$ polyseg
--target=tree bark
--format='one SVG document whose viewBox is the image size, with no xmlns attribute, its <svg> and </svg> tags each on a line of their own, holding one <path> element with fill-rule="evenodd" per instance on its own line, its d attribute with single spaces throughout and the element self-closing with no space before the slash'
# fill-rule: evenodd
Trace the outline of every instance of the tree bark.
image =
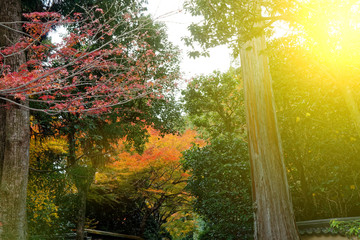
<svg viewBox="0 0 360 240">
<path fill-rule="evenodd" d="M 144 237 L 146 226 L 147 221 L 150 216 L 150 212 L 148 211 L 147 210 L 142 218 L 140 225 L 140 230 L 139 230 L 140 232 L 139 233 L 140 237 L 144 238 Z"/>
<path fill-rule="evenodd" d="M 0 239 L 5 240 L 21 240 L 27 238 L 26 219 L 26 193 L 28 177 L 29 161 L 29 145 L 30 137 L 29 110 L 10 104 L 5 105 L 5 102 L 0 102 Z M 15 22 L 21 20 L 21 0 L 0 0 L 0 22 Z M 17 42 L 20 36 L 17 32 L 5 28 L 0 26 L 0 47 L 8 46 Z M 17 71 L 21 64 L 25 63 L 25 56 L 22 52 L 11 57 L 7 58 L 5 64 L 10 65 L 11 71 Z M 13 23 L 10 27 L 21 31 L 21 25 Z"/>
<path fill-rule="evenodd" d="M 79 240 L 83 240 L 85 237 L 85 233 L 86 211 L 86 204 L 89 191 L 90 187 L 94 180 L 95 176 L 95 169 L 91 167 L 81 167 L 76 165 L 75 167 L 75 172 L 73 172 L 72 176 L 75 181 L 76 188 L 78 192 L 78 214 L 77 218 L 76 239 Z M 78 172 L 76 168 L 81 168 L 82 170 Z"/>
<path fill-rule="evenodd" d="M 76 232 L 76 239 L 79 240 L 83 240 L 85 236 L 85 229 L 86 209 L 86 203 L 89 187 L 83 185 L 81 186 L 77 186 L 79 201 L 78 216 Z"/>
<path fill-rule="evenodd" d="M 262 52 L 266 47 L 264 35 L 254 38 L 242 46 L 241 53 L 241 63 L 243 74 L 245 94 L 247 126 L 252 177 L 253 196 L 255 216 L 255 228 L 254 239 L 280 240 L 299 240 L 299 235 L 297 230 L 292 207 L 292 203 L 287 180 L 280 138 L 277 125 L 268 59 Z"/>
<path fill-rule="evenodd" d="M 76 130 L 74 126 L 76 122 L 71 115 L 68 120 L 69 128 L 68 139 L 69 155 L 67 164 L 70 168 L 69 173 L 75 184 L 78 194 L 76 227 L 76 240 L 83 240 L 85 237 L 86 208 L 86 204 L 89 191 L 90 187 L 94 180 L 95 176 L 96 168 L 92 166 L 81 166 L 78 162 L 76 155 L 76 150 L 77 146 L 76 141 Z"/>
</svg>

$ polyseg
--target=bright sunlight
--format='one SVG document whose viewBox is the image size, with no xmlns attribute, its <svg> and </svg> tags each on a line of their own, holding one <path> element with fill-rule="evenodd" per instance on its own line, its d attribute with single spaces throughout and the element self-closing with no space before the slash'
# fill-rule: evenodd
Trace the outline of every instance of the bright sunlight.
<svg viewBox="0 0 360 240">
<path fill-rule="evenodd" d="M 316 1 L 308 1 L 304 2 L 305 8 L 310 11 L 304 11 L 300 18 L 304 18 L 300 22 L 302 25 L 302 29 L 307 40 L 312 42 L 312 48 L 314 56 L 338 69 L 345 67 L 345 68 L 359 62 L 360 58 L 359 52 L 360 26 L 360 1 L 350 1 L 346 3 L 340 3 L 336 1 L 318 0 Z"/>
</svg>

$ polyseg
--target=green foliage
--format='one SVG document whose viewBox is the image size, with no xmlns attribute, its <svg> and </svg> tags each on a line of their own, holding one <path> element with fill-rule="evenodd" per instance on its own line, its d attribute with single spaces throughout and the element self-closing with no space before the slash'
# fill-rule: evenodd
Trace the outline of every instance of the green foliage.
<svg viewBox="0 0 360 240">
<path fill-rule="evenodd" d="M 248 0 L 239 2 L 240 1 L 232 1 L 218 0 L 214 1 L 200 0 L 194 0 L 186 2 L 185 8 L 194 16 L 202 16 L 205 20 L 198 24 L 194 23 L 188 27 L 192 35 L 191 37 L 185 39 L 187 44 L 193 46 L 194 41 L 200 43 L 204 51 L 215 46 L 230 43 L 231 48 L 235 50 L 239 48 L 238 44 L 241 38 L 243 38 L 253 30 L 253 21 L 259 17 L 256 13 L 257 10 L 254 7 L 253 1 Z M 194 53 L 191 55 L 199 55 Z"/>
<path fill-rule="evenodd" d="M 360 212 L 358 188 L 359 175 L 355 169 L 360 167 L 358 157 L 360 150 L 355 126 L 345 100 L 342 89 L 343 85 L 335 82 L 330 79 L 328 74 L 338 69 L 330 69 L 329 72 L 323 72 L 321 64 L 314 64 L 316 56 L 311 55 L 311 44 L 303 42 L 299 36 L 289 36 L 272 42 L 269 53 L 273 85 L 277 107 L 277 114 L 283 145 L 284 155 L 287 167 L 289 183 L 293 198 L 294 207 L 297 220 L 305 220 L 336 217 L 357 216 Z M 346 82 L 354 90 L 359 89 L 358 70 L 346 71 L 344 78 L 339 82 Z M 360 99 L 356 91 L 353 91 L 355 100 L 358 103 Z"/>
<path fill-rule="evenodd" d="M 90 189 L 89 195 L 87 201 L 87 217 L 91 219 L 96 219 L 97 225 L 96 224 L 97 229 L 101 229 L 107 231 L 139 236 L 142 234 L 145 239 L 158 240 L 162 239 L 162 237 L 167 236 L 167 232 L 162 229 L 157 218 L 153 215 L 149 215 L 145 225 L 145 229 L 140 228 L 147 205 L 146 198 L 143 197 L 144 192 L 138 189 L 147 180 L 141 178 L 143 174 L 136 174 L 126 173 L 120 174 L 109 167 L 97 179 Z"/>
<path fill-rule="evenodd" d="M 87 215 L 89 219 L 94 219 L 98 222 L 97 229 L 101 229 L 105 231 L 136 235 L 139 235 L 140 231 L 140 224 L 142 220 L 142 213 L 140 208 L 138 207 L 145 204 L 141 198 L 138 198 L 128 191 L 132 189 L 127 185 L 119 185 L 116 187 L 109 188 L 105 186 L 95 185 L 91 188 L 87 204 Z M 151 235 L 153 238 L 145 238 L 148 239 L 161 239 L 159 236 L 155 237 L 159 232 L 159 227 L 153 218 L 151 216 L 146 225 L 145 236 Z"/>
<path fill-rule="evenodd" d="M 359 119 L 354 119 L 353 109 L 358 109 L 360 100 L 359 89 L 359 71 L 358 30 L 352 27 L 358 20 L 353 16 L 358 16 L 358 3 L 354 1 L 292 1 L 262 0 L 258 1 L 192 0 L 187 3 L 187 9 L 194 15 L 201 15 L 205 20 L 191 26 L 192 37 L 187 40 L 190 45 L 198 41 L 204 49 L 221 44 L 228 44 L 233 50 L 234 56 L 238 56 L 240 43 L 259 33 L 259 29 L 253 27 L 256 23 L 271 33 L 272 23 L 278 20 L 285 20 L 294 31 L 286 37 L 273 41 L 265 53 L 270 57 L 270 66 L 277 109 L 277 114 L 293 203 L 297 220 L 352 216 L 360 215 L 359 194 L 359 175 L 356 170 L 360 167 L 358 159 L 359 151 Z M 255 4 L 261 5 L 263 17 L 256 8 Z M 349 96 L 353 97 L 354 103 L 349 104 Z"/>
<path fill-rule="evenodd" d="M 357 170 L 359 166 L 359 117 L 354 118 L 354 112 L 358 111 L 360 102 L 359 87 L 359 62 L 358 36 L 357 19 L 359 6 L 357 1 L 346 0 L 340 1 L 288 1 L 266 0 L 255 1 L 199 0 L 187 1 L 187 9 L 194 15 L 202 16 L 205 20 L 191 26 L 192 37 L 185 39 L 190 46 L 197 41 L 205 51 L 210 47 L 226 43 L 232 47 L 234 56 L 238 56 L 241 43 L 258 34 L 264 29 L 270 33 L 273 23 L 278 20 L 285 20 L 290 28 L 294 30 L 290 36 L 273 41 L 266 53 L 270 58 L 271 71 L 277 108 L 277 114 L 282 140 L 289 182 L 297 220 L 360 215 L 359 199 L 359 175 Z M 193 56 L 199 56 L 200 52 L 195 52 Z M 261 27 L 256 29 L 254 25 Z"/>
<path fill-rule="evenodd" d="M 64 167 L 63 159 L 65 159 L 67 147 L 66 142 L 62 139 L 47 138 L 41 140 L 37 140 L 33 137 L 31 140 L 30 151 L 30 165 L 31 169 L 29 175 L 29 180 L 27 192 L 27 208 L 28 228 L 30 239 L 36 239 L 35 236 L 39 236 L 55 234 L 60 234 L 65 232 L 69 232 L 69 228 L 68 224 L 71 223 L 72 216 L 68 213 L 73 210 L 68 211 L 68 206 L 69 202 L 66 200 L 71 192 L 71 187 L 64 172 L 59 170 Z M 37 172 L 38 167 L 43 170 Z"/>
<path fill-rule="evenodd" d="M 190 170 L 191 176 L 188 182 L 187 188 L 196 198 L 194 205 L 195 211 L 199 213 L 205 221 L 207 225 L 206 234 L 203 239 L 246 239 L 251 232 L 252 226 L 252 211 L 250 183 L 250 176 L 247 151 L 247 147 L 244 141 L 238 138 L 224 138 L 213 139 L 208 146 L 200 148 L 195 146 L 184 153 L 184 168 Z"/>
<path fill-rule="evenodd" d="M 208 76 L 200 76 L 194 79 L 188 84 L 187 89 L 182 91 L 185 112 L 186 112 L 191 123 L 198 128 L 203 133 L 205 138 L 209 137 L 214 138 L 220 134 L 230 133 L 236 135 L 243 135 L 245 131 L 245 121 L 242 83 L 239 70 L 232 69 L 225 73 L 215 72 Z"/>
<path fill-rule="evenodd" d="M 344 221 L 332 220 L 330 223 L 330 227 L 334 229 L 338 232 L 342 234 L 344 234 L 350 239 L 354 239 L 354 237 L 360 237 L 360 220 L 350 221 Z"/>
<path fill-rule="evenodd" d="M 242 43 L 262 33 L 264 28 L 272 28 L 271 24 L 277 20 L 291 20 L 294 24 L 294 20 L 298 18 L 298 13 L 302 11 L 302 6 L 303 2 L 294 1 L 270 0 L 261 0 L 257 1 L 249 0 L 238 1 L 220 0 L 191 0 L 186 2 L 185 7 L 188 12 L 195 16 L 199 16 L 203 17 L 203 21 L 190 25 L 189 29 L 191 33 L 191 37 L 185 38 L 185 42 L 189 45 L 193 47 L 195 42 L 200 44 L 203 52 L 195 51 L 189 54 L 195 57 L 202 54 L 206 54 L 208 49 L 212 47 L 225 44 L 230 46 L 233 51 L 233 56 L 238 56 L 240 48 Z M 265 13 L 266 18 L 262 17 L 260 13 Z"/>
<path fill-rule="evenodd" d="M 191 175 L 186 188 L 195 196 L 194 208 L 206 224 L 199 234 L 200 239 L 246 239 L 251 235 L 252 223 L 252 211 L 250 183 L 250 175 L 248 159 L 247 146 L 243 138 L 244 134 L 244 117 L 242 83 L 238 71 L 231 70 L 223 74 L 216 72 L 209 76 L 202 76 L 193 80 L 183 92 L 184 98 L 184 107 L 192 124 L 199 129 L 208 140 L 208 145 L 204 147 L 195 146 L 184 153 L 183 162 L 184 168 L 190 171 Z"/>
</svg>

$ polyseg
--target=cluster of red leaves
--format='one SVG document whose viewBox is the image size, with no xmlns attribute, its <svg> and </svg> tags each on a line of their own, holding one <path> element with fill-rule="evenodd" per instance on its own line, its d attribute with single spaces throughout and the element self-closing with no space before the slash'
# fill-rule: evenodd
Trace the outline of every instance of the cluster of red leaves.
<svg viewBox="0 0 360 240">
<path fill-rule="evenodd" d="M 64 17 L 57 13 L 45 12 L 40 13 L 36 12 L 23 15 L 30 20 L 22 25 L 26 31 L 17 44 L 0 49 L 0 99 L 16 104 L 21 105 L 23 100 L 38 102 L 41 107 L 34 109 L 52 114 L 63 112 L 83 112 L 100 113 L 106 111 L 112 106 L 119 105 L 138 98 L 148 98 L 151 105 L 151 99 L 162 98 L 160 89 L 169 81 L 165 78 L 158 79 L 154 77 L 159 63 L 155 60 L 156 55 L 146 41 L 149 36 L 141 32 L 143 26 L 139 25 L 138 29 L 130 29 L 128 22 L 130 18 L 128 14 L 119 18 L 106 19 L 102 14 L 104 10 L 97 8 L 88 11 L 86 18 L 81 14 L 76 13 L 71 17 Z M 51 44 L 43 43 L 42 39 L 49 33 L 54 26 L 71 26 L 71 30 L 60 44 Z M 13 71 L 7 64 L 7 59 L 24 51 L 27 55 L 28 61 L 20 67 L 17 71 Z M 111 36 L 117 28 L 125 29 L 121 36 Z M 127 39 L 130 44 L 124 46 L 119 43 L 118 38 Z"/>
</svg>

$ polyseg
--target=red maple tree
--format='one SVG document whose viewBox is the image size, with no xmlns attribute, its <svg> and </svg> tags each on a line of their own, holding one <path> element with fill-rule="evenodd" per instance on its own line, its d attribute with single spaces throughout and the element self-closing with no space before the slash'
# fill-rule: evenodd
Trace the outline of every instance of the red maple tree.
<svg viewBox="0 0 360 240">
<path fill-rule="evenodd" d="M 22 25 L 25 32 L 18 42 L 0 50 L 0 99 L 13 104 L 50 114 L 57 114 L 63 112 L 83 112 L 100 113 L 107 110 L 111 107 L 131 101 L 137 98 L 148 98 L 150 105 L 151 99 L 163 97 L 160 89 L 167 84 L 167 78 L 154 78 L 158 65 L 155 52 L 146 41 L 150 36 L 142 30 L 146 27 L 145 23 L 140 25 L 133 29 L 127 29 L 128 22 L 133 16 L 127 13 L 121 16 L 122 21 L 118 21 L 119 16 L 115 16 L 109 19 L 105 18 L 103 10 L 97 7 L 87 11 L 86 17 L 79 13 L 65 17 L 53 12 L 36 12 L 23 15 L 29 20 Z M 55 26 L 67 26 L 72 29 L 65 38 L 59 44 L 45 43 L 43 39 Z M 25 51 L 29 59 L 15 71 L 7 63 L 7 59 Z M 30 102 L 42 103 L 31 108 L 22 103 L 25 99 Z M 125 29 L 121 36 L 113 36 L 114 31 L 119 28 Z M 131 39 L 130 44 L 122 45 L 120 40 Z M 170 61 L 171 55 L 167 58 L 161 61 Z"/>
<path fill-rule="evenodd" d="M 21 5 L 19 0 L 15 0 L 9 9 L 5 2 L 0 2 L 0 43 L 0 239 L 26 239 L 26 191 L 29 163 L 29 141 L 30 137 L 29 124 L 29 111 L 31 110 L 54 114 L 65 113 L 100 114 L 111 110 L 113 106 L 123 104 L 141 98 L 147 98 L 149 106 L 154 99 L 163 98 L 164 87 L 169 85 L 169 79 L 174 79 L 174 76 L 156 77 L 159 65 L 171 62 L 172 55 L 163 55 L 157 58 L 157 52 L 146 42 L 150 37 L 145 30 L 147 26 L 145 21 L 137 21 L 137 25 L 131 22 L 137 15 L 136 11 L 124 14 L 120 10 L 109 18 L 102 9 L 96 7 L 85 11 L 85 14 L 75 13 L 71 16 L 65 16 L 52 12 L 36 12 L 23 15 L 28 21 L 21 21 Z M 56 26 L 66 26 L 69 30 L 67 36 L 63 38 L 61 43 L 53 44 L 46 40 L 46 36 Z M 121 34 L 113 35 L 118 29 Z"/>
</svg>

